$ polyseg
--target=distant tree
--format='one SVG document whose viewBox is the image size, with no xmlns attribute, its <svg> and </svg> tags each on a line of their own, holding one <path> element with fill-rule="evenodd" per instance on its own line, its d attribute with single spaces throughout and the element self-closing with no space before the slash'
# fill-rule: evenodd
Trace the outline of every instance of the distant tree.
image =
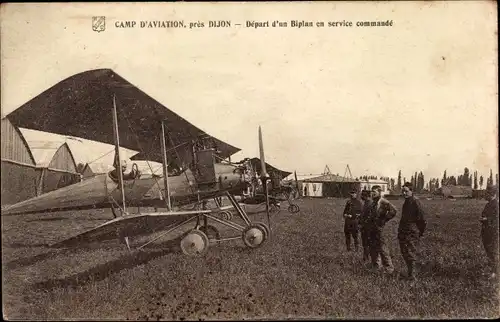
<svg viewBox="0 0 500 322">
<path fill-rule="evenodd" d="M 470 177 L 469 170 L 466 166 L 464 169 L 464 172 L 461 185 L 470 186 L 471 184 L 471 182 L 469 180 Z"/>
<path fill-rule="evenodd" d="M 402 179 L 401 175 L 401 171 L 400 169 L 398 173 L 397 184 L 397 190 L 400 191 L 401 191 L 402 185 L 401 179 Z"/>
<path fill-rule="evenodd" d="M 477 171 L 474 172 L 473 181 L 473 189 L 477 190 L 478 188 L 478 182 Z"/>
<path fill-rule="evenodd" d="M 390 181 L 391 190 L 395 190 L 395 179 L 393 178 L 391 178 Z"/>
<path fill-rule="evenodd" d="M 424 188 L 425 182 L 425 180 L 423 172 L 420 172 L 419 175 L 419 186 L 421 192 Z"/>
<path fill-rule="evenodd" d="M 441 182 L 441 186 L 445 185 L 447 184 L 447 180 L 448 180 L 446 171 L 445 169 L 443 176 L 443 178 Z"/>
<path fill-rule="evenodd" d="M 487 182 L 487 185 L 493 185 L 493 176 L 491 168 L 490 171 L 490 175 Z"/>
<path fill-rule="evenodd" d="M 479 183 L 480 189 L 482 189 L 484 182 L 484 177 L 481 175 L 479 179 Z"/>
<path fill-rule="evenodd" d="M 447 181 L 448 181 L 447 184 L 450 185 L 455 185 L 456 187 L 457 183 L 457 178 L 456 180 L 455 176 L 450 176 L 452 177 L 449 177 Z"/>
<path fill-rule="evenodd" d="M 496 183 L 495 183 L 498 188 L 499 182 L 499 174 L 497 173 L 495 177 L 496 179 L 495 178 L 496 182 L 495 180 Z"/>
</svg>

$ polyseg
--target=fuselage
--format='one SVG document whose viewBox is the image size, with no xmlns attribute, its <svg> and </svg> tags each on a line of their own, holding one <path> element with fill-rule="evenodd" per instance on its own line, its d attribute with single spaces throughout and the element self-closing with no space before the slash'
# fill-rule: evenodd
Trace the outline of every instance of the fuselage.
<svg viewBox="0 0 500 322">
<path fill-rule="evenodd" d="M 113 207 L 122 207 L 123 201 L 120 186 L 108 173 L 97 175 L 77 183 L 9 206 L 2 210 L 2 215 L 7 215 L 89 209 Z M 190 169 L 176 176 L 169 176 L 167 181 L 171 205 L 178 206 L 191 203 L 204 199 L 218 196 L 228 191 L 234 194 L 238 194 L 247 188 L 248 179 L 239 167 L 229 164 L 215 163 L 215 181 L 203 184 L 199 184 Z M 159 207 L 166 206 L 166 194 L 164 178 L 145 174 L 123 182 L 125 202 L 127 206 L 150 206 Z"/>
</svg>

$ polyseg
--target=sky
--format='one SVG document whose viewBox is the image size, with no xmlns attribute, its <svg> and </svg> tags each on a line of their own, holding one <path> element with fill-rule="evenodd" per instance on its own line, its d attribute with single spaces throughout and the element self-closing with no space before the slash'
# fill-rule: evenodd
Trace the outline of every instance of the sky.
<svg viewBox="0 0 500 322">
<path fill-rule="evenodd" d="M 320 174 L 327 164 L 333 173 L 343 174 L 348 164 L 354 176 L 369 175 L 396 177 L 399 169 L 407 179 L 416 171 L 422 171 L 426 177 L 442 177 L 443 171 L 457 175 L 466 167 L 481 174 L 498 173 L 497 24 L 496 3 L 491 1 L 449 2 L 260 3 L 90 4 L 9 4 L 1 6 L 1 108 L 4 116 L 65 78 L 90 69 L 110 68 L 167 107 L 208 133 L 243 150 L 231 159 L 258 156 L 258 125 L 262 127 L 267 162 L 279 168 L 303 174 Z M 246 21 L 340 21 L 393 20 L 393 27 L 340 28 L 245 28 Z M 166 20 L 190 21 L 231 20 L 231 28 L 116 28 L 115 22 Z M 76 153 L 83 162 L 99 157 L 111 147 L 86 143 Z M 92 31 L 92 16 L 106 16 L 106 31 Z M 65 140 L 30 131 L 22 131 L 36 140 Z"/>
</svg>

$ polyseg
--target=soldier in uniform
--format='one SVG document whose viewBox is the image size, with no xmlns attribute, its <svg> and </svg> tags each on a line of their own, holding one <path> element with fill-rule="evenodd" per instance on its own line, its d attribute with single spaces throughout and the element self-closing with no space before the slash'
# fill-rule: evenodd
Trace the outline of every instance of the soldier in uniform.
<svg viewBox="0 0 500 322">
<path fill-rule="evenodd" d="M 499 241 L 499 207 L 497 186 L 489 185 L 486 190 L 486 198 L 488 202 L 483 209 L 480 221 L 482 225 L 481 232 L 482 241 L 488 259 L 488 263 L 491 270 L 491 278 L 494 278 L 498 272 Z"/>
<path fill-rule="evenodd" d="M 406 264 L 408 272 L 407 277 L 408 280 L 415 280 L 415 266 L 417 258 L 417 250 L 420 238 L 422 237 L 425 231 L 427 223 L 425 219 L 426 216 L 420 200 L 413 195 L 413 187 L 411 183 L 406 182 L 403 187 L 402 192 L 405 199 L 402 209 L 402 215 L 399 224 L 398 233 L 398 237 L 401 253 Z"/>
<path fill-rule="evenodd" d="M 358 222 L 361 214 L 362 208 L 362 203 L 357 197 L 357 189 L 350 190 L 350 198 L 347 202 L 344 209 L 343 216 L 345 221 L 344 225 L 344 229 L 347 251 L 351 251 L 351 236 L 354 243 L 355 250 L 357 251 L 359 247 L 358 230 L 359 232 Z"/>
<path fill-rule="evenodd" d="M 372 187 L 372 203 L 369 209 L 369 237 L 371 261 L 372 267 L 379 269 L 380 267 L 379 255 L 383 266 L 386 273 L 393 274 L 394 268 L 389 249 L 386 240 L 384 230 L 385 224 L 397 215 L 397 210 L 393 204 L 381 196 L 381 188 L 378 184 Z"/>
<path fill-rule="evenodd" d="M 362 191 L 361 198 L 364 201 L 361 215 L 359 221 L 363 251 L 363 260 L 365 263 L 370 260 L 369 235 L 369 220 L 370 208 L 372 201 L 369 191 Z"/>
</svg>

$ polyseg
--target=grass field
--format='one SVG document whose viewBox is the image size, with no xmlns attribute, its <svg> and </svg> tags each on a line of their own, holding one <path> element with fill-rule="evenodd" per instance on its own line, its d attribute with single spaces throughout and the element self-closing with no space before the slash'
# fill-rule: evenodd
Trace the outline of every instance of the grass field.
<svg viewBox="0 0 500 322">
<path fill-rule="evenodd" d="M 4 319 L 94 319 L 170 320 L 323 318 L 491 318 L 499 316 L 498 282 L 483 277 L 486 261 L 480 239 L 478 217 L 486 201 L 468 200 L 424 200 L 428 214 L 428 230 L 421 243 L 420 281 L 413 285 L 398 278 L 399 272 L 406 273 L 396 238 L 399 216 L 386 226 L 396 271 L 395 276 L 387 277 L 366 270 L 361 263 L 361 254 L 345 253 L 341 214 L 345 201 L 333 199 L 305 199 L 296 201 L 302 209 L 298 214 L 290 214 L 285 210 L 272 217 L 273 238 L 260 249 L 247 250 L 241 241 L 232 241 L 212 246 L 203 257 L 190 258 L 181 253 L 177 242 L 161 242 L 140 252 L 129 253 L 123 245 L 116 242 L 108 242 L 90 247 L 65 250 L 48 248 L 44 245 L 67 237 L 103 222 L 112 215 L 103 212 L 74 214 L 61 213 L 2 218 L 3 293 Z M 400 211 L 403 201 L 393 201 Z"/>
</svg>

